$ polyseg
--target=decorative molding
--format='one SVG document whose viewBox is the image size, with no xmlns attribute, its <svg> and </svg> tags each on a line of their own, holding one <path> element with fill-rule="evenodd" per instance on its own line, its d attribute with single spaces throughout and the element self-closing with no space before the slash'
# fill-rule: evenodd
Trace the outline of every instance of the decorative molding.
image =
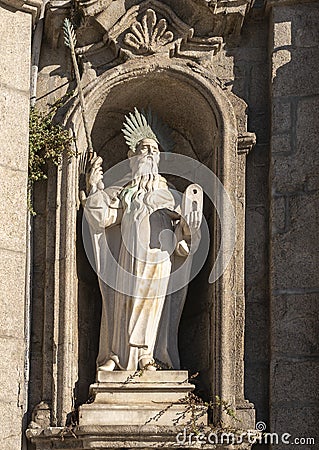
<svg viewBox="0 0 319 450">
<path fill-rule="evenodd" d="M 197 60 L 204 57 L 212 58 L 220 49 L 223 41 L 221 37 L 198 37 L 194 36 L 194 29 L 185 23 L 166 5 L 156 0 L 146 0 L 140 4 L 129 9 L 112 27 L 108 28 L 108 18 L 103 12 L 95 19 L 106 31 L 105 35 L 103 39 L 106 44 L 112 47 L 116 55 L 127 58 L 131 58 L 149 55 L 157 53 L 162 53 L 172 57 L 180 57 Z"/>
<path fill-rule="evenodd" d="M 5 5 L 10 6 L 10 7 L 23 12 L 28 13 L 32 15 L 32 19 L 33 25 L 36 23 L 39 18 L 40 13 L 42 5 L 42 0 L 1 0 Z"/>
<path fill-rule="evenodd" d="M 195 60 L 201 59 L 207 56 L 211 57 L 216 55 L 220 51 L 223 41 L 223 37 L 213 37 L 207 38 L 195 37 L 191 37 L 184 41 L 176 43 L 175 50 L 172 56 L 179 57 L 187 58 Z"/>
<path fill-rule="evenodd" d="M 252 7 L 254 0 L 184 0 L 183 4 L 190 12 L 193 8 L 195 14 L 190 13 L 189 18 L 196 17 L 196 23 L 204 21 L 206 26 L 209 20 L 211 23 L 211 31 L 215 36 L 218 35 L 222 36 L 226 39 L 232 36 L 239 36 L 243 23 L 245 17 Z M 81 10 L 85 16 L 91 16 L 106 13 L 109 21 L 113 21 L 116 15 L 118 20 L 126 13 L 126 4 L 125 0 L 118 0 L 115 2 L 111 0 L 80 0 L 79 3 Z M 181 8 L 177 1 L 176 4 L 171 6 L 174 11 L 178 14 Z M 195 26 L 195 23 L 190 23 L 189 26 Z"/>
<path fill-rule="evenodd" d="M 190 10 L 197 5 L 196 22 L 194 19 L 195 15 L 190 13 L 186 24 L 179 16 L 180 7 L 178 4 L 170 6 L 158 0 L 144 0 L 127 9 L 125 0 L 112 1 L 108 0 L 81 0 L 78 4 L 80 8 L 81 14 L 85 18 L 81 26 L 82 35 L 87 22 L 95 29 L 96 35 L 91 42 L 86 41 L 83 46 L 91 48 L 90 53 L 97 50 L 102 41 L 102 36 L 104 31 L 103 43 L 111 49 L 115 57 L 119 56 L 123 59 L 145 56 L 157 53 L 165 54 L 171 57 L 180 57 L 201 62 L 205 59 L 210 59 L 220 50 L 222 42 L 236 39 L 240 34 L 244 20 L 254 0 L 215 0 L 209 2 L 205 0 L 185 0 Z M 46 29 L 51 28 L 50 41 L 54 48 L 58 45 L 61 22 L 63 14 L 69 16 L 70 0 L 52 0 L 48 8 L 46 20 L 47 24 Z M 200 36 L 196 35 L 197 26 L 206 28 L 206 34 Z M 86 54 L 86 49 L 82 48 L 77 51 L 82 54 Z M 4 0 L 9 3 L 17 0 Z M 295 0 L 277 0 L 282 1 L 297 1 Z"/>
<path fill-rule="evenodd" d="M 166 25 L 166 33 L 168 32 L 167 28 L 169 23 L 169 38 L 164 45 L 157 49 L 157 51 L 166 52 L 168 55 L 172 49 L 173 50 L 177 39 L 184 40 L 193 35 L 193 29 L 180 20 L 169 7 L 156 0 L 147 0 L 138 5 L 133 7 L 128 10 L 115 25 L 108 30 L 104 23 L 97 18 L 97 20 L 101 25 L 105 27 L 106 33 L 104 40 L 114 47 L 119 52 L 121 56 L 125 55 L 128 57 L 140 56 L 140 52 L 133 48 L 124 41 L 124 37 L 129 33 L 138 30 L 138 23 L 143 22 L 143 19 L 147 14 L 152 15 L 146 12 L 152 10 L 156 17 L 162 16 L 161 23 Z"/>
<path fill-rule="evenodd" d="M 243 133 L 238 136 L 237 151 L 238 154 L 245 154 L 247 155 L 249 153 L 256 143 L 256 137 L 255 133 L 248 132 L 244 133 Z"/>
</svg>

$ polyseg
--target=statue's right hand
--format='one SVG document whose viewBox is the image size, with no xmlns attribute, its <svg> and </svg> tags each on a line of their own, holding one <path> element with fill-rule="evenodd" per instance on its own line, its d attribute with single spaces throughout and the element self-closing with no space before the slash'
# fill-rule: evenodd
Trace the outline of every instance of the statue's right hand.
<svg viewBox="0 0 319 450">
<path fill-rule="evenodd" d="M 104 189 L 104 186 L 102 181 L 103 179 L 103 171 L 102 167 L 103 159 L 95 153 L 94 153 L 89 165 L 86 176 L 87 191 L 90 192 L 93 190 L 95 191 L 98 189 Z"/>
</svg>

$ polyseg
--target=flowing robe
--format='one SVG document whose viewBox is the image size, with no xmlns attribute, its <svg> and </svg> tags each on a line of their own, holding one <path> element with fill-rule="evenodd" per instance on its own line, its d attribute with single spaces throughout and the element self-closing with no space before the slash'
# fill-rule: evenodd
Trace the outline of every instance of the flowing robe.
<svg viewBox="0 0 319 450">
<path fill-rule="evenodd" d="M 88 197 L 85 209 L 85 215 L 90 228 L 99 282 L 103 300 L 100 335 L 100 342 L 97 367 L 103 366 L 108 359 L 113 359 L 121 370 L 136 370 L 139 360 L 146 356 L 153 356 L 171 367 L 179 369 L 179 359 L 177 342 L 178 326 L 185 299 L 190 266 L 190 261 L 184 263 L 189 253 L 189 247 L 176 220 L 180 213 L 181 197 L 177 192 L 168 188 L 166 180 L 160 176 L 158 188 L 140 197 L 134 197 L 136 187 L 131 184 L 124 187 L 113 187 L 97 191 Z M 170 277 L 172 272 L 182 266 L 179 276 L 179 281 L 183 287 L 173 293 Z"/>
</svg>

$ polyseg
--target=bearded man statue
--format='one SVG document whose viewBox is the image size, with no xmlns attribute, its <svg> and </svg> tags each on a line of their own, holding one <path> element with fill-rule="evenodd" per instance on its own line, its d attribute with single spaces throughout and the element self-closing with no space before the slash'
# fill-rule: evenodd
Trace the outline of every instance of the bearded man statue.
<svg viewBox="0 0 319 450">
<path fill-rule="evenodd" d="M 180 193 L 168 186 L 167 180 L 159 174 L 160 151 L 159 146 L 164 147 L 163 140 L 158 122 L 153 120 L 151 113 L 140 112 L 135 108 L 134 114 L 130 113 L 124 124 L 124 136 L 129 148 L 128 155 L 131 172 L 129 181 L 105 188 L 103 183 L 102 158 L 94 154 L 88 170 L 87 181 L 89 194 L 85 203 L 85 217 L 89 225 L 95 257 L 95 267 L 98 275 L 103 304 L 101 322 L 99 351 L 97 359 L 97 369 L 102 371 L 143 369 L 148 370 L 156 370 L 155 358 L 169 367 L 179 369 L 180 364 L 178 349 L 178 327 L 186 295 L 191 263 L 191 249 L 198 245 L 200 233 L 202 198 L 197 202 L 192 201 L 189 208 L 185 207 L 186 201 Z M 192 184 L 197 195 L 203 195 L 200 186 Z M 173 282 L 172 273 L 179 273 Z M 192 209 L 194 202 L 196 207 Z"/>
</svg>

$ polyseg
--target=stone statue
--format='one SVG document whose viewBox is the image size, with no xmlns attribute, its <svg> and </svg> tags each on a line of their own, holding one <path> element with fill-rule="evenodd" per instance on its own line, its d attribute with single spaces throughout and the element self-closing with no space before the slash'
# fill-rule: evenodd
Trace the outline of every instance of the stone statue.
<svg viewBox="0 0 319 450">
<path fill-rule="evenodd" d="M 188 186 L 185 197 L 169 186 L 167 180 L 159 174 L 160 146 L 165 148 L 163 134 L 158 120 L 153 118 L 150 112 L 141 114 L 135 107 L 134 113 L 129 113 L 124 124 L 124 136 L 129 148 L 128 155 L 131 172 L 129 181 L 105 188 L 103 183 L 102 158 L 94 154 L 87 173 L 88 195 L 84 210 L 91 234 L 100 288 L 103 300 L 99 352 L 97 360 L 97 368 L 102 371 L 143 369 L 155 371 L 154 357 L 168 366 L 179 370 L 179 358 L 177 342 L 178 327 L 186 295 L 191 261 L 190 248 L 198 245 L 200 237 L 200 226 L 202 218 L 202 191 L 199 185 Z M 178 281 L 182 281 L 176 289 L 172 285 L 172 274 L 181 267 Z M 106 279 L 113 270 L 114 285 L 110 286 Z M 110 253 L 117 262 L 111 261 Z"/>
</svg>

